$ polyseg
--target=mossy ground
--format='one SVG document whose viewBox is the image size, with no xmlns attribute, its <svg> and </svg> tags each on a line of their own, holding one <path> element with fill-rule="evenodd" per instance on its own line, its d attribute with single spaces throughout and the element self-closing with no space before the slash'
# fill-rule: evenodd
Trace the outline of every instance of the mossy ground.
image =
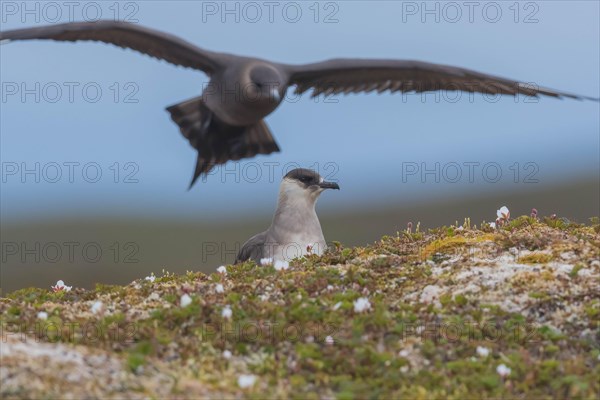
<svg viewBox="0 0 600 400">
<path fill-rule="evenodd" d="M 345 248 L 338 244 L 322 257 L 312 256 L 292 261 L 290 269 L 281 271 L 248 263 L 227 267 L 227 274 L 189 273 L 180 277 L 166 273 L 152 282 L 140 279 L 125 287 L 98 285 L 95 290 L 74 289 L 69 293 L 37 289 L 22 289 L 0 300 L 2 335 L 1 394 L 3 398 L 79 398 L 83 397 L 148 398 L 248 397 L 253 398 L 514 398 L 598 398 L 600 391 L 600 299 L 600 228 L 595 220 L 587 226 L 551 219 L 541 221 L 521 216 L 497 231 L 488 227 L 443 227 L 426 233 L 403 232 L 363 248 Z M 239 376 L 254 375 L 257 381 L 245 389 L 238 385 Z M 368 298 L 371 308 L 359 313 L 353 304 L 359 298 Z M 501 376 L 496 370 L 501 363 L 511 369 L 510 376 Z M 187 307 L 180 306 L 180 297 L 187 293 L 193 300 Z M 91 305 L 101 300 L 103 309 L 93 314 Z M 231 319 L 223 316 L 222 311 L 228 304 L 232 311 Z M 478 345 L 490 351 L 487 357 L 477 353 Z M 41 310 L 48 313 L 46 321 L 36 317 Z"/>
</svg>

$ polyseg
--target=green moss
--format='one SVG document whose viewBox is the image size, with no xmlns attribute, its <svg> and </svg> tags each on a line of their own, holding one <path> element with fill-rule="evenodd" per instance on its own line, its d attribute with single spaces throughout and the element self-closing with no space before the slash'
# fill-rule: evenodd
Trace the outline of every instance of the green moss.
<svg viewBox="0 0 600 400">
<path fill-rule="evenodd" d="M 461 231 L 454 226 L 387 236 L 369 246 L 352 248 L 337 243 L 321 257 L 313 256 L 292 261 L 290 270 L 280 271 L 249 262 L 227 267 L 227 275 L 193 273 L 157 276 L 154 284 L 141 280 L 127 287 L 99 285 L 93 290 L 55 293 L 44 289 L 23 289 L 0 301 L 0 321 L 9 333 L 33 326 L 55 324 L 61 327 L 39 340 L 67 342 L 102 350 L 121 358 L 126 369 L 139 376 L 164 367 L 179 380 L 191 379 L 202 388 L 201 394 L 189 392 L 184 384 L 174 397 L 326 398 L 595 398 L 600 393 L 598 351 L 590 338 L 581 335 L 585 328 L 594 333 L 600 324 L 600 301 L 595 288 L 577 274 L 597 253 L 600 241 L 595 229 L 558 219 L 548 222 L 520 216 L 499 230 L 476 229 L 466 220 Z M 523 264 L 546 264 L 563 251 L 572 251 L 579 259 L 570 274 L 572 279 L 557 278 L 551 267 L 522 267 L 512 278 L 495 282 L 499 289 L 481 279 L 475 292 L 458 291 L 483 274 L 493 274 L 504 265 L 496 261 L 511 248 L 541 250 L 518 259 Z M 80 335 L 65 335 L 71 325 L 95 324 L 102 332 L 93 343 Z M 427 285 L 439 286 L 441 307 L 421 301 L 420 296 Z M 240 373 L 257 374 L 259 385 L 242 391 L 236 383 Z M 569 315 L 578 323 L 565 322 L 556 330 L 550 321 L 573 303 Z M 111 307 L 105 314 L 89 313 L 90 302 L 99 299 Z M 471 248 L 482 251 L 490 260 L 454 256 Z M 353 302 L 362 297 L 368 298 L 372 308 L 364 312 L 355 311 Z M 508 312 L 506 300 L 524 299 L 520 312 Z M 503 362 L 513 370 L 506 378 L 500 377 L 495 368 Z M 183 309 L 179 304 L 182 293 L 192 296 L 192 303 Z M 234 316 L 229 320 L 220 316 L 223 306 L 230 305 Z M 489 348 L 490 356 L 482 357 L 476 353 L 477 345 Z M 42 323 L 36 316 L 40 310 L 48 311 L 49 319 Z M 225 286 L 225 294 L 215 294 L 214 285 L 218 282 Z M 230 360 L 221 356 L 225 348 L 234 354 Z M 36 393 L 26 392 L 20 397 L 43 397 Z M 159 297 L 148 302 L 151 292 Z M 490 295 L 499 290 L 496 299 Z"/>
<path fill-rule="evenodd" d="M 575 278 L 580 270 L 584 268 L 583 264 L 579 263 L 575 265 L 569 273 L 569 275 L 571 278 Z"/>
</svg>

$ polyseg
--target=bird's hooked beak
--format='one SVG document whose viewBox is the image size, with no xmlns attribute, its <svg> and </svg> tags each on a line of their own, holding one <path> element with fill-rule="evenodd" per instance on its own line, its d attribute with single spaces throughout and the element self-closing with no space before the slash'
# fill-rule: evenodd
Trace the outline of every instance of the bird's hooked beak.
<svg viewBox="0 0 600 400">
<path fill-rule="evenodd" d="M 334 182 L 330 182 L 324 181 L 320 183 L 319 182 L 319 187 L 323 189 L 335 189 L 339 190 L 340 188 L 338 184 Z"/>
</svg>

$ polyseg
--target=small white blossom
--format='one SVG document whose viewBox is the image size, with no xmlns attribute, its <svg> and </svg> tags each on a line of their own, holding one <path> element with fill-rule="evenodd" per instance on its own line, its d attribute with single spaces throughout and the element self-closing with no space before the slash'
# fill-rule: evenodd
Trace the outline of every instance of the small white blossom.
<svg viewBox="0 0 600 400">
<path fill-rule="evenodd" d="M 271 258 L 261 258 L 260 260 L 260 264 L 261 266 L 265 266 L 273 264 L 273 259 Z"/>
<path fill-rule="evenodd" d="M 223 354 L 223 358 L 228 359 L 229 359 L 233 356 L 232 355 L 231 351 L 227 350 L 224 350 L 222 356 Z"/>
<path fill-rule="evenodd" d="M 95 301 L 91 307 L 91 311 L 93 314 L 97 314 L 99 313 L 103 310 L 104 306 L 102 302 L 100 301 Z"/>
<path fill-rule="evenodd" d="M 180 299 L 180 305 L 181 307 L 185 307 L 189 306 L 192 302 L 192 298 L 187 294 L 183 294 Z"/>
<path fill-rule="evenodd" d="M 332 336 L 327 336 L 325 339 L 325 343 L 328 345 L 332 345 L 334 344 L 334 340 Z"/>
<path fill-rule="evenodd" d="M 496 223 L 494 222 L 490 222 L 489 225 L 492 229 L 496 229 Z"/>
<path fill-rule="evenodd" d="M 457 228 L 455 229 L 458 231 L 463 231 L 464 229 L 464 228 L 462 225 Z"/>
<path fill-rule="evenodd" d="M 501 364 L 497 366 L 496 371 L 500 376 L 505 377 L 511 374 L 511 369 L 505 365 L 503 364 Z"/>
<path fill-rule="evenodd" d="M 489 354 L 489 349 L 485 347 L 479 346 L 476 349 L 477 354 L 481 357 L 487 357 Z"/>
<path fill-rule="evenodd" d="M 223 274 L 227 275 L 227 270 L 225 266 L 220 266 L 217 268 L 217 272 Z"/>
<path fill-rule="evenodd" d="M 59 280 L 55 285 L 51 287 L 54 292 L 64 291 L 67 292 L 71 291 L 72 287 L 73 286 L 66 286 L 64 282 L 65 281 Z"/>
<path fill-rule="evenodd" d="M 215 287 L 215 291 L 218 293 L 224 293 L 224 288 L 222 284 L 217 284 Z"/>
<path fill-rule="evenodd" d="M 151 275 L 144 278 L 145 280 L 151 282 L 149 283 L 153 283 L 155 281 L 156 277 L 153 272 L 152 274 L 151 272 Z"/>
<path fill-rule="evenodd" d="M 269 299 L 269 295 L 267 294 L 261 294 L 259 297 L 262 302 L 263 300 L 263 302 L 268 300 Z"/>
<path fill-rule="evenodd" d="M 410 353 L 407 349 L 404 349 L 402 350 L 397 354 L 401 357 L 406 358 L 408 357 Z"/>
<path fill-rule="evenodd" d="M 509 209 L 505 206 L 503 206 L 498 210 L 497 211 L 497 218 L 504 221 L 508 221 L 510 218 L 510 213 Z"/>
<path fill-rule="evenodd" d="M 232 311 L 229 305 L 226 305 L 222 310 L 221 314 L 223 319 L 231 319 L 232 315 Z"/>
<path fill-rule="evenodd" d="M 148 300 L 154 301 L 156 300 L 160 300 L 160 296 L 157 292 L 153 292 L 148 296 Z"/>
<path fill-rule="evenodd" d="M 354 301 L 353 306 L 354 304 L 354 312 L 359 313 L 367 311 L 371 309 L 371 305 L 368 299 L 364 297 L 361 297 Z"/>
<path fill-rule="evenodd" d="M 279 271 L 283 270 L 287 270 L 289 267 L 289 262 L 284 260 L 276 260 L 274 266 L 275 270 Z"/>
<path fill-rule="evenodd" d="M 37 315 L 37 318 L 41 320 L 47 320 L 48 316 L 47 312 L 43 311 L 39 311 Z"/>
<path fill-rule="evenodd" d="M 256 376 L 254 375 L 247 375 L 243 374 L 238 377 L 238 386 L 241 388 L 246 388 L 250 387 L 254 385 L 256 381 Z"/>
<path fill-rule="evenodd" d="M 337 303 L 332 307 L 334 311 L 336 311 L 342 306 L 342 302 L 339 302 Z"/>
<path fill-rule="evenodd" d="M 329 291 L 331 291 L 335 288 L 331 285 L 328 285 L 326 289 Z"/>
</svg>

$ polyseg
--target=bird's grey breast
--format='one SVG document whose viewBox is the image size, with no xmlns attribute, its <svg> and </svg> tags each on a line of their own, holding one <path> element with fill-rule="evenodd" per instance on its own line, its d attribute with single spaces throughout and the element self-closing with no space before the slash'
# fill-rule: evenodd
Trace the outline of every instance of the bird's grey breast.
<svg viewBox="0 0 600 400">
<path fill-rule="evenodd" d="M 295 213 L 284 213 L 276 215 L 271 227 L 267 233 L 265 244 L 265 253 L 268 253 L 270 258 L 288 261 L 294 258 L 309 254 L 315 254 L 322 255 L 326 248 L 326 244 L 319 221 L 315 212 L 308 216 Z"/>
</svg>

